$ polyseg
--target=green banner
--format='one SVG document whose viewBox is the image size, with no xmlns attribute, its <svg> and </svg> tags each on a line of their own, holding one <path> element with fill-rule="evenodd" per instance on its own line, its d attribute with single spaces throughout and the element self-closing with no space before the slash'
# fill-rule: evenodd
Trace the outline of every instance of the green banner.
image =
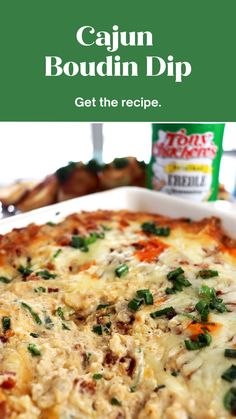
<svg viewBox="0 0 236 419">
<path fill-rule="evenodd" d="M 146 2 L 130 0 L 125 2 L 97 1 L 84 2 L 76 0 L 63 1 L 59 0 L 10 0 L 1 3 L 0 12 L 1 17 L 0 34 L 1 38 L 0 95 L 0 121 L 137 121 L 234 121 L 236 116 L 235 97 L 236 60 L 235 47 L 235 29 L 236 1 L 190 0 L 150 0 Z"/>
</svg>

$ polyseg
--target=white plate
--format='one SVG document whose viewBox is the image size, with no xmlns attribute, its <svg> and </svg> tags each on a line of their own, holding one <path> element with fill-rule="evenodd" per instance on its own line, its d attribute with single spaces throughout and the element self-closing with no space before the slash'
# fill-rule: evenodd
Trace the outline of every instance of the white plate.
<svg viewBox="0 0 236 419">
<path fill-rule="evenodd" d="M 48 221 L 57 222 L 65 217 L 66 215 L 84 210 L 89 211 L 100 209 L 112 209 L 116 210 L 123 209 L 127 209 L 133 211 L 142 211 L 160 214 L 176 218 L 181 217 L 188 217 L 197 220 L 206 217 L 216 216 L 221 218 L 225 230 L 231 237 L 236 238 L 236 214 L 232 211 L 230 206 L 224 205 L 219 208 L 216 204 L 212 205 L 200 203 L 195 203 L 157 192 L 135 187 L 124 187 L 109 191 L 88 195 L 32 211 L 0 221 L 0 234 L 3 234 L 13 229 L 22 227 L 32 223 L 42 224 Z"/>
</svg>

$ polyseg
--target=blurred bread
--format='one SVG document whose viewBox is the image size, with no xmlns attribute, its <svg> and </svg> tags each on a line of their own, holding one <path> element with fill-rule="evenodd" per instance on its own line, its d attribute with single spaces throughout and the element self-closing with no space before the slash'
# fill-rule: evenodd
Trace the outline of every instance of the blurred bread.
<svg viewBox="0 0 236 419">
<path fill-rule="evenodd" d="M 65 179 L 61 180 L 59 189 L 58 194 L 58 201 L 62 201 L 81 196 L 86 195 L 98 191 L 98 177 L 96 172 L 90 170 L 86 166 L 79 162 L 73 169 L 66 177 Z"/>
<path fill-rule="evenodd" d="M 140 186 L 145 184 L 145 171 L 137 160 L 133 157 L 128 157 L 126 158 L 118 158 L 113 160 L 110 164 L 106 165 L 105 169 L 99 173 L 99 178 L 101 189 L 111 189 L 116 187 L 133 185 Z"/>
<path fill-rule="evenodd" d="M 16 204 L 17 208 L 23 212 L 31 210 L 48 205 L 55 203 L 57 201 L 58 183 L 57 177 L 54 175 L 50 175 L 45 178 L 45 180 L 40 183 L 34 188 L 26 193 Z"/>
<path fill-rule="evenodd" d="M 30 190 L 35 186 L 35 183 L 31 182 L 20 182 L 4 187 L 0 188 L 0 201 L 6 206 L 13 205 L 17 202 Z"/>
</svg>

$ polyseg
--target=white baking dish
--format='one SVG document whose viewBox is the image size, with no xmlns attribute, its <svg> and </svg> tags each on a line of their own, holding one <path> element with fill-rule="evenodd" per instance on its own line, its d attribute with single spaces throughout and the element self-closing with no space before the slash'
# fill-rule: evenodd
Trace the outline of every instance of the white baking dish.
<svg viewBox="0 0 236 419">
<path fill-rule="evenodd" d="M 46 207 L 0 221 L 0 234 L 4 234 L 14 228 L 22 227 L 32 223 L 42 224 L 48 221 L 57 222 L 62 219 L 68 214 L 84 210 L 89 211 L 100 209 L 126 209 L 134 211 L 142 211 L 156 213 L 176 218 L 181 217 L 188 217 L 194 220 L 198 220 L 205 217 L 216 216 L 221 218 L 225 231 L 232 237 L 236 238 L 236 214 L 232 212 L 231 205 L 226 203 L 221 207 L 219 203 L 214 205 L 193 203 L 182 199 L 173 197 L 168 195 L 136 187 L 123 187 L 109 191 L 97 193 L 74 199 Z"/>
</svg>

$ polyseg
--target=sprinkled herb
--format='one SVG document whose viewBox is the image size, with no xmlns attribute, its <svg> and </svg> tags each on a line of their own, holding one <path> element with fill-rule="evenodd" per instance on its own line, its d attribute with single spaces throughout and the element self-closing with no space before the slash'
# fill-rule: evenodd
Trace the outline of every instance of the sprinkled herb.
<svg viewBox="0 0 236 419">
<path fill-rule="evenodd" d="M 60 183 L 62 183 L 66 181 L 69 177 L 75 168 L 76 168 L 77 164 L 76 162 L 69 162 L 67 166 L 64 166 L 58 169 L 55 173 Z"/>
<path fill-rule="evenodd" d="M 58 307 L 55 311 L 56 314 L 63 320 L 65 320 L 64 312 L 62 308 L 63 307 Z"/>
<path fill-rule="evenodd" d="M 111 227 L 104 225 L 101 226 L 104 231 L 110 231 L 113 229 Z"/>
<path fill-rule="evenodd" d="M 111 164 L 117 169 L 121 169 L 128 166 L 129 164 L 129 160 L 126 158 L 115 158 L 112 162 Z"/>
<path fill-rule="evenodd" d="M 42 286 L 39 287 L 34 289 L 34 292 L 39 293 L 45 293 L 46 292 L 46 288 L 44 287 L 40 287 Z"/>
<path fill-rule="evenodd" d="M 96 309 L 96 310 L 100 310 L 108 307 L 111 305 L 108 303 L 106 304 L 99 304 Z"/>
<path fill-rule="evenodd" d="M 156 311 L 152 313 L 150 313 L 150 316 L 154 319 L 164 316 L 168 318 L 169 319 L 173 318 L 177 314 L 173 307 L 171 306 L 169 307 L 165 307 L 164 309 Z"/>
<path fill-rule="evenodd" d="M 62 329 L 67 330 L 72 330 L 64 323 L 62 323 Z"/>
<path fill-rule="evenodd" d="M 166 226 L 167 227 L 157 227 L 155 223 L 148 222 L 144 222 L 141 227 L 142 227 L 142 231 L 146 233 L 152 234 L 158 236 L 162 236 L 166 237 L 169 236 L 170 232 L 170 228 Z"/>
<path fill-rule="evenodd" d="M 24 278 L 25 277 L 26 277 L 30 275 L 33 271 L 32 269 L 28 267 L 23 267 L 25 266 L 21 265 L 18 268 L 18 272 L 20 272 Z"/>
<path fill-rule="evenodd" d="M 33 356 L 41 356 L 41 353 L 37 346 L 34 344 L 29 344 L 27 348 L 28 350 L 32 355 Z"/>
<path fill-rule="evenodd" d="M 111 405 L 117 406 L 121 406 L 122 404 L 119 400 L 113 397 L 110 401 Z"/>
<path fill-rule="evenodd" d="M 236 349 L 225 349 L 224 354 L 225 357 L 232 358 L 236 358 Z"/>
<path fill-rule="evenodd" d="M 4 333 L 11 328 L 11 321 L 10 317 L 6 316 L 5 315 L 2 319 L 2 326 Z"/>
<path fill-rule="evenodd" d="M 21 302 L 21 306 L 30 312 L 31 315 L 37 324 L 41 325 L 42 323 L 42 322 L 38 314 L 35 312 L 34 311 L 29 305 L 24 302 Z"/>
<path fill-rule="evenodd" d="M 52 258 L 55 259 L 59 256 L 62 251 L 62 249 L 59 249 L 53 254 Z"/>
<path fill-rule="evenodd" d="M 204 285 L 200 288 L 199 293 L 201 299 L 195 306 L 196 310 L 200 313 L 202 322 L 203 321 L 207 321 L 210 311 L 215 309 L 221 313 L 227 312 L 227 309 L 222 299 L 217 297 L 216 292 L 214 288 L 209 288 L 208 286 Z"/>
<path fill-rule="evenodd" d="M 36 272 L 36 275 L 41 277 L 46 280 L 53 279 L 55 279 L 57 275 L 55 274 L 50 273 L 48 270 L 41 270 L 43 271 Z"/>
<path fill-rule="evenodd" d="M 101 336 L 103 333 L 102 326 L 100 325 L 94 325 L 92 329 L 93 332 Z"/>
<path fill-rule="evenodd" d="M 218 276 L 218 271 L 214 270 L 205 269 L 198 271 L 197 277 L 201 277 L 203 279 L 207 279 Z"/>
<path fill-rule="evenodd" d="M 33 338 L 38 338 L 39 336 L 39 334 L 33 332 L 29 334 L 31 335 L 29 336 L 35 337 Z"/>
<path fill-rule="evenodd" d="M 52 319 L 48 316 L 46 316 L 45 319 L 45 325 L 46 329 L 50 329 L 48 330 L 52 329 L 54 325 Z"/>
<path fill-rule="evenodd" d="M 145 304 L 148 305 L 152 305 L 153 303 L 153 296 L 150 291 L 149 289 L 141 289 L 143 290 L 138 290 L 137 292 L 137 296 L 141 298 L 144 298 Z"/>
<path fill-rule="evenodd" d="M 143 299 L 135 298 L 131 300 L 128 304 L 128 308 L 132 311 L 137 311 L 143 303 Z"/>
<path fill-rule="evenodd" d="M 75 235 L 73 235 L 71 241 L 70 246 L 74 248 L 79 249 L 83 252 L 87 252 L 89 251 L 89 247 L 88 246 L 93 243 L 96 242 L 97 239 L 104 239 L 105 235 L 104 232 L 99 232 L 101 233 L 96 232 L 92 232 L 88 237 L 83 237 Z"/>
<path fill-rule="evenodd" d="M 11 281 L 12 280 L 8 278 L 3 276 L 0 276 L 0 282 L 5 284 L 9 284 Z"/>
<path fill-rule="evenodd" d="M 221 375 L 221 379 L 222 378 L 227 381 L 232 383 L 236 378 L 236 365 L 232 365 Z"/>
<path fill-rule="evenodd" d="M 115 271 L 116 276 L 120 277 L 119 278 L 124 276 L 128 273 L 129 269 L 128 265 L 124 264 L 122 264 L 116 268 Z"/>
<path fill-rule="evenodd" d="M 167 295 L 168 294 L 175 294 L 175 293 L 183 290 L 183 287 L 187 287 L 191 286 L 191 283 L 187 280 L 183 274 L 184 274 L 184 270 L 180 267 L 172 271 L 170 271 L 167 275 L 167 279 L 173 283 L 173 287 L 171 288 L 167 287 L 165 291 Z"/>
<path fill-rule="evenodd" d="M 172 376 L 177 377 L 180 373 L 180 371 L 178 370 L 173 370 L 171 373 Z"/>
<path fill-rule="evenodd" d="M 53 227 L 56 226 L 56 223 L 52 222 L 53 221 L 48 221 L 46 224 L 49 226 Z"/>
<path fill-rule="evenodd" d="M 224 406 L 231 414 L 235 416 L 236 414 L 236 388 L 234 387 L 228 390 L 228 391 L 225 395 L 223 400 Z"/>
<path fill-rule="evenodd" d="M 210 344 L 212 340 L 211 336 L 206 330 L 205 333 L 203 333 L 199 334 L 195 340 L 189 339 L 185 340 L 184 342 L 185 342 L 186 349 L 191 350 L 197 350 L 210 345 Z"/>
<path fill-rule="evenodd" d="M 95 380 L 99 380 L 103 378 L 103 375 L 98 373 L 95 374 L 94 373 L 92 378 Z"/>
</svg>

